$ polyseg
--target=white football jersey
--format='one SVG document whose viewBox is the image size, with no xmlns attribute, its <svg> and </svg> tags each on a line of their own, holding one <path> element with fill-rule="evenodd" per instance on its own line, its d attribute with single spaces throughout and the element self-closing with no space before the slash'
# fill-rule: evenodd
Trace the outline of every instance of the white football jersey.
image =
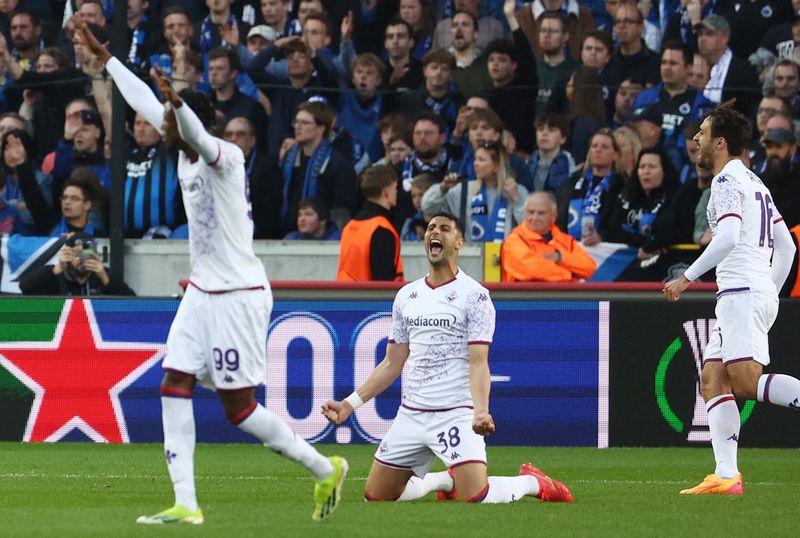
<svg viewBox="0 0 800 538">
<path fill-rule="evenodd" d="M 244 157 L 240 148 L 234 144 L 215 138 L 219 148 L 219 157 L 213 164 L 207 163 L 201 158 L 192 163 L 183 151 L 179 153 L 178 172 L 189 228 L 190 255 L 192 271 L 190 281 L 201 290 L 211 292 L 244 289 L 268 285 L 263 265 L 254 253 L 252 244 L 253 228 L 249 191 L 245 178 Z"/>
<path fill-rule="evenodd" d="M 488 290 L 459 269 L 454 280 L 433 288 L 428 282 L 427 277 L 415 281 L 401 288 L 394 301 L 392 315 L 391 343 L 409 343 L 410 352 L 403 373 L 403 404 L 413 409 L 440 410 L 473 405 L 469 383 L 469 344 L 491 344 L 495 326 L 495 311 Z"/>
<path fill-rule="evenodd" d="M 773 294 L 777 293 L 771 274 L 771 259 L 773 248 L 772 226 L 782 219 L 773 201 L 769 190 L 763 183 L 760 178 L 745 166 L 741 160 L 736 159 L 727 163 L 723 169 L 713 178 L 707 211 L 708 221 L 713 234 L 716 234 L 718 222 L 726 218 L 737 218 L 741 220 L 741 228 L 739 240 L 734 248 L 716 268 L 716 278 L 719 292 L 752 290 Z"/>
</svg>

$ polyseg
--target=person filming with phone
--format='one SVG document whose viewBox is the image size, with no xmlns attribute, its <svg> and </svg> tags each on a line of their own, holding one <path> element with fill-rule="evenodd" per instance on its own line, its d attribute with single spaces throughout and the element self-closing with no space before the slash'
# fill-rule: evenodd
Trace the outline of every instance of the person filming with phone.
<svg viewBox="0 0 800 538">
<path fill-rule="evenodd" d="M 58 295 L 79 296 L 102 295 L 136 295 L 125 282 L 113 279 L 106 269 L 97 250 L 94 238 L 84 233 L 72 233 L 66 240 L 57 255 L 57 263 L 44 265 L 30 269 L 24 273 L 20 279 L 20 290 L 27 295 Z"/>
</svg>

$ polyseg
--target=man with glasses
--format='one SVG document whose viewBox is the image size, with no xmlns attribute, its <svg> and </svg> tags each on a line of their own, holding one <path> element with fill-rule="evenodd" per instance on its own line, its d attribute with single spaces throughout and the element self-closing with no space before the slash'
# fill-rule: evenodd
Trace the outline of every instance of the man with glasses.
<svg viewBox="0 0 800 538">
<path fill-rule="evenodd" d="M 539 21 L 538 38 L 537 42 L 541 53 L 537 60 L 536 68 L 539 85 L 536 103 L 536 117 L 540 116 L 548 110 L 548 104 L 554 88 L 567 79 L 580 63 L 572 56 L 567 54 L 565 48 L 570 38 L 567 19 L 561 12 L 550 11 L 543 14 Z"/>
<path fill-rule="evenodd" d="M 539 57 L 542 53 L 538 40 L 538 32 L 545 12 L 556 11 L 565 14 L 568 22 L 568 53 L 576 59 L 580 58 L 581 45 L 586 35 L 597 29 L 595 24 L 595 20 L 590 10 L 576 0 L 536 0 L 513 13 L 514 0 L 505 0 L 504 11 L 508 17 L 507 7 L 511 9 L 512 13 L 528 40 L 535 56 Z"/>
<path fill-rule="evenodd" d="M 318 196 L 331 210 L 331 217 L 335 224 L 341 229 L 353 213 L 356 205 L 356 178 L 354 169 L 348 158 L 333 148 L 329 136 L 333 127 L 334 113 L 330 107 L 318 101 L 309 101 L 299 105 L 294 122 L 294 137 L 285 139 L 281 147 L 280 158 L 283 177 L 282 204 L 280 213 L 281 231 L 283 235 L 296 230 L 299 205 L 300 200 L 312 196 Z"/>
<path fill-rule="evenodd" d="M 647 86 L 655 85 L 659 81 L 658 70 L 658 56 L 647 47 L 642 37 L 644 29 L 644 18 L 636 5 L 632 3 L 627 3 L 620 6 L 613 17 L 613 33 L 619 43 L 613 57 L 619 68 L 621 80 L 632 78 L 640 80 Z"/>
<path fill-rule="evenodd" d="M 788 102 L 774 95 L 762 97 L 757 109 L 755 125 L 758 133 L 758 137 L 753 137 L 749 147 L 751 164 L 754 170 L 758 170 L 761 164 L 763 164 L 765 159 L 765 153 L 763 147 L 760 142 L 761 138 L 766 134 L 768 120 L 779 113 L 791 118 L 792 113 L 791 107 Z"/>
</svg>

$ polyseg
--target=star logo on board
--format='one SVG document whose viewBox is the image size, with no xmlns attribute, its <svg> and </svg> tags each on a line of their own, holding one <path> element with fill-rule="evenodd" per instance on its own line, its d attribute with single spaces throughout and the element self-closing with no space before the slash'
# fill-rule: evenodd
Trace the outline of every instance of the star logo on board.
<svg viewBox="0 0 800 538">
<path fill-rule="evenodd" d="M 82 300 L 66 300 L 52 342 L 0 342 L 0 364 L 29 388 L 35 395 L 23 438 L 24 442 L 56 442 L 76 428 L 96 442 L 128 443 L 129 437 L 119 398 L 121 392 L 161 359 L 166 349 L 164 345 L 133 342 L 103 342 L 90 302 Z"/>
</svg>

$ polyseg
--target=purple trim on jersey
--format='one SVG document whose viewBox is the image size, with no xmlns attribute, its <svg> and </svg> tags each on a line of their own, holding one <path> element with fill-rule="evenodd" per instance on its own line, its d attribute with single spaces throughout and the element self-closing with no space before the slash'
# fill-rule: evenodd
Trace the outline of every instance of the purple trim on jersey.
<svg viewBox="0 0 800 538">
<path fill-rule="evenodd" d="M 217 141 L 218 149 L 218 154 L 214 161 L 210 163 L 209 164 L 208 162 L 209 166 L 215 167 L 218 163 L 221 157 L 221 147 Z"/>
<path fill-rule="evenodd" d="M 729 395 L 718 400 L 707 409 L 707 413 L 708 413 L 717 406 L 722 403 L 729 401 L 734 401 L 735 403 L 735 398 L 733 395 Z"/>
<path fill-rule="evenodd" d="M 398 495 L 397 497 L 390 499 L 386 499 L 386 500 L 375 497 L 371 495 L 365 490 L 364 493 L 364 500 L 368 502 L 391 502 L 395 501 L 400 498 L 399 497 Z"/>
<path fill-rule="evenodd" d="M 257 406 L 257 402 L 253 401 L 247 408 L 237 415 L 227 420 L 234 425 L 239 425 L 245 420 L 256 410 Z"/>
<path fill-rule="evenodd" d="M 741 215 L 734 213 L 727 213 L 717 218 L 717 223 L 718 223 L 722 220 L 728 217 L 735 217 L 739 219 L 741 222 L 742 218 Z"/>
<path fill-rule="evenodd" d="M 716 298 L 718 299 L 724 295 L 733 293 L 737 293 L 741 292 L 750 291 L 750 287 L 743 287 L 741 288 L 734 288 L 723 290 L 720 291 L 716 293 Z"/>
<path fill-rule="evenodd" d="M 458 409 L 474 409 L 473 406 L 457 406 L 449 408 L 432 408 L 434 409 L 426 408 L 417 408 L 409 406 L 405 403 L 401 403 L 401 407 L 405 408 L 409 410 L 420 412 L 444 412 L 453 410 Z"/>
<path fill-rule="evenodd" d="M 773 221 L 773 224 L 776 224 L 783 221 L 784 220 L 782 216 L 777 219 Z"/>
<path fill-rule="evenodd" d="M 769 399 L 769 389 L 772 381 L 776 374 L 772 373 L 773 374 L 769 374 L 767 379 L 765 383 L 764 394 L 764 402 L 767 403 L 771 403 Z"/>
<path fill-rule="evenodd" d="M 380 464 L 390 468 L 398 469 L 403 470 L 411 470 L 411 467 L 404 466 L 391 463 L 382 460 L 374 456 L 374 460 Z"/>
<path fill-rule="evenodd" d="M 241 288 L 226 290 L 216 290 L 210 291 L 202 288 L 190 280 L 189 279 L 189 284 L 198 290 L 204 293 L 217 295 L 218 294 L 222 294 L 234 292 L 239 291 L 245 291 L 262 290 L 266 287 L 262 285 L 245 288 Z"/>
<path fill-rule="evenodd" d="M 481 503 L 485 499 L 488 494 L 490 485 L 488 483 L 479 493 L 467 500 L 468 503 Z"/>
<path fill-rule="evenodd" d="M 468 345 L 481 345 L 479 344 L 486 345 L 490 345 L 493 343 L 490 341 L 483 341 L 477 340 L 479 341 L 468 341 Z"/>
<path fill-rule="evenodd" d="M 732 359 L 725 361 L 724 360 L 725 365 L 731 364 L 739 362 L 750 361 L 754 360 L 752 356 L 746 356 L 748 357 L 743 357 Z"/>
<path fill-rule="evenodd" d="M 703 365 L 704 365 L 709 362 L 722 362 L 722 358 L 709 358 L 703 360 Z"/>
<path fill-rule="evenodd" d="M 424 280 L 427 286 L 432 289 L 436 289 L 443 286 L 455 281 L 457 278 L 454 274 L 453 278 L 437 286 L 432 285 L 428 279 L 427 275 Z"/>
<path fill-rule="evenodd" d="M 178 388 L 166 386 L 160 387 L 160 392 L 161 396 L 178 398 L 191 399 L 192 397 L 192 390 Z"/>
<path fill-rule="evenodd" d="M 487 462 L 486 462 L 482 460 L 466 460 L 451 465 L 450 468 L 451 469 L 467 464 L 477 463 L 480 464 L 487 465 Z"/>
</svg>

